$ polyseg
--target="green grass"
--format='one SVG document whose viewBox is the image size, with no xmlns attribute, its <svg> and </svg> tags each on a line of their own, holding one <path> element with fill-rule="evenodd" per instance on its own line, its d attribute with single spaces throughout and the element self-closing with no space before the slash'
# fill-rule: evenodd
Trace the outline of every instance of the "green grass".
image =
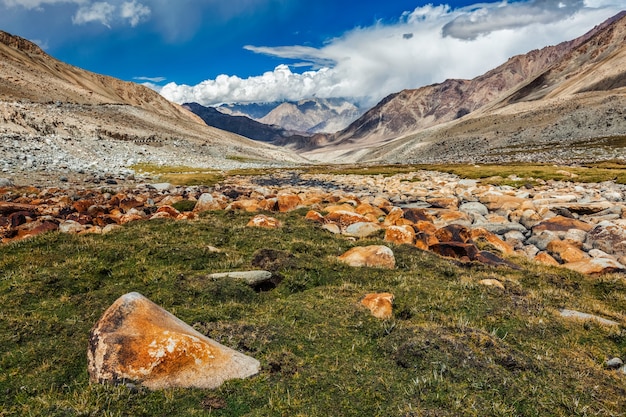
<svg viewBox="0 0 626 417">
<path fill-rule="evenodd" d="M 396 270 L 356 269 L 336 262 L 334 258 L 352 246 L 379 243 L 373 240 L 355 242 L 328 234 L 303 220 L 305 210 L 277 216 L 285 224 L 281 230 L 245 229 L 250 213 L 210 212 L 197 221 L 139 221 L 111 234 L 78 236 L 53 233 L 0 248 L 0 416 L 556 416 L 621 416 L 626 408 L 624 377 L 603 368 L 606 358 L 626 355 L 626 333 L 620 329 L 561 319 L 554 311 L 563 306 L 619 320 L 626 309 L 626 280 L 622 274 L 590 278 L 562 269 L 543 267 L 516 259 L 523 270 L 494 269 L 478 265 L 462 266 L 408 246 L 393 246 L 397 261 Z M 216 390 L 178 389 L 155 392 L 88 383 L 86 367 L 87 340 L 90 329 L 119 295 L 132 291 L 140 292 L 210 337 L 262 361 L 261 374 L 248 379 L 228 382 Z M 254 269 L 269 268 L 283 278 L 274 290 L 257 293 L 241 283 L 203 278 L 211 272 Z M 360 297 L 375 290 L 395 293 L 394 318 L 384 321 L 375 319 L 359 305 Z M 505 292 L 476 284 L 483 278 L 498 278 L 506 285 Z M 221 253 L 210 251 L 209 246 L 220 247 Z"/>
</svg>

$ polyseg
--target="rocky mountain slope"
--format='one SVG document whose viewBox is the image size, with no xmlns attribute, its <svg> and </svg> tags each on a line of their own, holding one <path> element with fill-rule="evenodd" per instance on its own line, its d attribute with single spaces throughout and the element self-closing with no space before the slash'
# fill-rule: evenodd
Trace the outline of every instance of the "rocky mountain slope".
<svg viewBox="0 0 626 417">
<path fill-rule="evenodd" d="M 472 80 L 448 80 L 443 83 L 401 92 L 388 97 L 344 130 L 331 137 L 326 147 L 307 154 L 319 159 L 360 160 L 381 160 L 395 162 L 479 160 L 487 158 L 498 160 L 508 156 L 515 159 L 526 158 L 550 160 L 553 149 L 549 144 L 565 145 L 558 157 L 575 158 L 574 152 L 588 154 L 590 139 L 626 135 L 626 122 L 623 117 L 625 74 L 625 36 L 626 17 L 623 12 L 577 39 L 511 58 L 503 65 Z M 611 145 L 616 139 L 608 139 L 608 146 L 592 146 L 600 158 L 613 157 Z M 573 142 L 583 142 L 578 148 L 571 146 Z"/>
<path fill-rule="evenodd" d="M 274 163 L 300 161 L 298 157 L 287 151 L 249 140 L 240 136 L 206 126 L 202 120 L 182 107 L 169 102 L 147 87 L 92 73 L 64 63 L 48 55 L 36 45 L 24 39 L 0 31 L 0 151 L 3 156 L 0 166 L 4 176 L 18 175 L 26 171 L 51 171 L 118 170 L 132 162 L 143 162 L 228 168 L 243 158 Z"/>
<path fill-rule="evenodd" d="M 278 126 L 261 123 L 246 116 L 240 115 L 230 115 L 223 113 L 215 108 L 203 106 L 197 103 L 186 103 L 182 106 L 200 117 L 207 125 L 227 131 L 255 140 L 265 142 L 272 142 L 283 138 L 290 135 L 288 131 Z"/>
<path fill-rule="evenodd" d="M 298 102 L 284 102 L 275 108 L 265 116 L 257 120 L 263 123 L 273 125 L 277 125 L 289 130 L 311 133 L 333 133 L 344 128 L 361 115 L 361 110 L 355 105 L 343 99 L 337 98 L 324 99 L 316 98 L 299 100 Z"/>
</svg>

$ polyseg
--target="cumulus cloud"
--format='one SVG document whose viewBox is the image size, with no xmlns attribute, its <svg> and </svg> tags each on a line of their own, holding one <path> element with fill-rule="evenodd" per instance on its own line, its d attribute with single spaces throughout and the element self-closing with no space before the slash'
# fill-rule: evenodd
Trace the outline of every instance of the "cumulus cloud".
<svg viewBox="0 0 626 417">
<path fill-rule="evenodd" d="M 355 28 L 317 48 L 299 45 L 289 46 L 245 46 L 249 51 L 281 58 L 285 63 L 264 74 L 243 79 L 232 75 L 222 75 L 193 86 L 170 83 L 161 88 L 161 94 L 173 101 L 181 103 L 194 101 L 208 106 L 225 102 L 266 102 L 278 100 L 295 100 L 308 97 L 357 97 L 364 105 L 371 105 L 390 93 L 443 81 L 447 78 L 473 78 L 503 63 L 511 56 L 578 37 L 596 25 L 620 11 L 623 6 L 620 0 L 529 0 L 520 2 L 482 3 L 455 10 L 446 5 L 427 5 L 404 13 L 393 23 L 378 23 L 370 27 Z M 313 70 L 300 73 L 292 71 L 307 64 Z"/>
</svg>

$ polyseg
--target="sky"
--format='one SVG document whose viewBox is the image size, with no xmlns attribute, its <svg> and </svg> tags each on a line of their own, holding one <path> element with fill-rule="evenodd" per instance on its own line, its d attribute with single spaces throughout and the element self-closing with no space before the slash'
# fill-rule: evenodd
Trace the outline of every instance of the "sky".
<svg viewBox="0 0 626 417">
<path fill-rule="evenodd" d="M 0 30 L 32 40 L 57 59 L 94 72 L 148 85 L 176 103 L 197 102 L 204 105 L 238 102 L 267 102 L 318 97 L 345 97 L 370 107 L 388 94 L 443 81 L 448 78 L 473 78 L 503 63 L 511 56 L 578 37 L 626 7 L 626 0 L 532 0 L 486 1 L 456 0 L 428 2 L 421 0 L 39 0 L 0 0 Z"/>
</svg>

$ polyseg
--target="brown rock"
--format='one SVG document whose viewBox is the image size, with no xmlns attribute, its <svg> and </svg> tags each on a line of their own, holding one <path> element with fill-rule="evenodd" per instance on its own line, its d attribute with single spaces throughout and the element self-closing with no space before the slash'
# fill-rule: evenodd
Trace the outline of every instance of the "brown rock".
<svg viewBox="0 0 626 417">
<path fill-rule="evenodd" d="M 324 210 L 328 213 L 341 212 L 345 212 L 356 213 L 355 207 L 349 204 L 344 204 L 340 205 L 331 205 L 324 208 Z"/>
<path fill-rule="evenodd" d="M 250 227 L 278 228 L 282 226 L 281 222 L 276 219 L 272 217 L 261 214 L 254 216 L 248 223 L 247 226 Z"/>
<path fill-rule="evenodd" d="M 441 242 L 434 245 L 430 246 L 430 250 L 440 255 L 441 256 L 454 258 L 466 262 L 473 260 L 478 255 L 478 248 L 474 244 L 457 242 Z"/>
<path fill-rule="evenodd" d="M 144 202 L 134 197 L 127 197 L 122 199 L 119 203 L 119 207 L 126 212 L 127 212 L 133 208 L 143 207 Z"/>
<path fill-rule="evenodd" d="M 546 252 L 539 252 L 534 258 L 535 261 L 541 263 L 548 265 L 555 266 L 560 266 L 559 262 L 556 259 Z"/>
<path fill-rule="evenodd" d="M 388 319 L 392 317 L 393 309 L 393 305 L 394 295 L 390 293 L 371 293 L 373 294 L 368 294 L 361 300 L 361 304 L 368 308 L 371 312 L 374 317 L 382 319 Z"/>
<path fill-rule="evenodd" d="M 79 213 L 87 213 L 89 208 L 90 207 L 95 204 L 93 200 L 88 199 L 86 200 L 79 200 L 75 202 L 72 204 L 72 208 L 75 210 Z"/>
<path fill-rule="evenodd" d="M 248 212 L 255 212 L 259 210 L 259 201 L 255 199 L 242 199 L 233 202 L 226 207 L 226 210 L 242 210 Z"/>
<path fill-rule="evenodd" d="M 544 230 L 558 232 L 566 232 L 571 229 L 576 229 L 583 230 L 587 232 L 591 230 L 593 226 L 589 224 L 579 220 L 571 218 L 560 216 L 556 216 L 541 222 L 533 227 L 533 234 Z"/>
<path fill-rule="evenodd" d="M 269 211 L 278 211 L 279 207 L 278 203 L 279 201 L 277 197 L 272 197 L 268 198 L 264 198 L 258 202 L 258 207 L 260 210 Z"/>
<path fill-rule="evenodd" d="M 466 243 L 471 242 L 472 238 L 470 229 L 458 224 L 452 224 L 438 229 L 435 233 L 435 237 L 441 242 L 457 242 Z"/>
<path fill-rule="evenodd" d="M 512 211 L 518 209 L 526 200 L 523 198 L 511 196 L 503 195 L 498 195 L 488 194 L 479 197 L 479 201 L 487 207 L 491 211 L 503 210 L 505 211 L 509 210 Z"/>
<path fill-rule="evenodd" d="M 305 217 L 305 219 L 311 221 L 319 223 L 324 223 L 325 220 L 323 216 L 319 213 L 313 210 L 309 210 L 311 211 L 308 211 Z"/>
<path fill-rule="evenodd" d="M 277 200 L 278 208 L 280 212 L 288 212 L 293 210 L 297 208 L 301 205 L 302 201 L 298 195 L 292 194 L 278 194 Z"/>
<path fill-rule="evenodd" d="M 167 213 L 170 217 L 175 218 L 179 215 L 181 215 L 179 211 L 173 207 L 168 205 L 165 205 L 158 208 L 157 213 Z"/>
<path fill-rule="evenodd" d="M 406 225 L 400 226 L 388 226 L 386 229 L 384 240 L 391 243 L 400 244 L 412 244 L 415 242 L 415 238 L 416 234 L 412 226 Z"/>
<path fill-rule="evenodd" d="M 503 254 L 508 255 L 514 254 L 514 249 L 511 245 L 504 241 L 494 234 L 482 228 L 476 228 L 471 230 L 471 239 L 475 242 L 483 241 L 487 243 L 492 246 Z"/>
<path fill-rule="evenodd" d="M 580 243 L 569 241 L 553 240 L 547 244 L 547 250 L 555 259 L 560 260 L 564 263 L 578 262 L 590 258 L 589 255 L 580 249 Z"/>
<path fill-rule="evenodd" d="M 216 388 L 229 379 L 246 378 L 257 373 L 260 365 L 258 361 L 224 346 L 204 336 L 171 314 L 138 293 L 130 293 L 121 297 L 110 307 L 106 311 L 90 333 L 88 356 L 88 370 L 91 382 L 104 383 L 117 383 L 127 380 L 134 381 L 152 390 L 172 388 Z"/>
<path fill-rule="evenodd" d="M 356 207 L 355 212 L 362 215 L 367 215 L 369 214 L 374 216 L 377 218 L 385 216 L 385 212 L 379 208 L 371 205 L 367 203 L 361 203 L 360 205 Z"/>
<path fill-rule="evenodd" d="M 401 208 L 397 207 L 393 207 L 389 212 L 386 217 L 384 221 L 384 225 L 387 226 L 396 225 L 402 219 L 403 219 L 404 212 Z"/>
<path fill-rule="evenodd" d="M 458 209 L 459 203 L 458 198 L 454 197 L 439 197 L 435 198 L 432 198 L 425 200 L 434 207 L 438 208 L 451 209 Z"/>
<path fill-rule="evenodd" d="M 370 222 L 370 219 L 367 217 L 351 211 L 338 210 L 328 213 L 325 217 L 325 222 L 333 222 L 343 227 L 356 223 L 363 222 Z"/>
<path fill-rule="evenodd" d="M 423 222 L 434 223 L 434 217 L 428 213 L 428 211 L 424 209 L 414 208 L 404 208 L 403 211 L 404 212 L 403 217 L 417 225 L 419 222 Z"/>
<path fill-rule="evenodd" d="M 395 268 L 395 258 L 392 250 L 386 246 L 378 245 L 371 245 L 373 246 L 359 247 L 355 247 L 349 250 L 337 258 L 342 262 L 354 267 L 368 267 L 387 268 L 391 269 Z"/>
<path fill-rule="evenodd" d="M 439 243 L 439 242 L 435 235 L 427 232 L 416 232 L 415 246 L 422 250 L 429 250 L 430 246 L 432 246 Z"/>
<path fill-rule="evenodd" d="M 0 214 L 7 215 L 14 212 L 23 211 L 33 212 L 36 211 L 36 206 L 29 204 L 6 202 L 0 201 Z"/>
</svg>

